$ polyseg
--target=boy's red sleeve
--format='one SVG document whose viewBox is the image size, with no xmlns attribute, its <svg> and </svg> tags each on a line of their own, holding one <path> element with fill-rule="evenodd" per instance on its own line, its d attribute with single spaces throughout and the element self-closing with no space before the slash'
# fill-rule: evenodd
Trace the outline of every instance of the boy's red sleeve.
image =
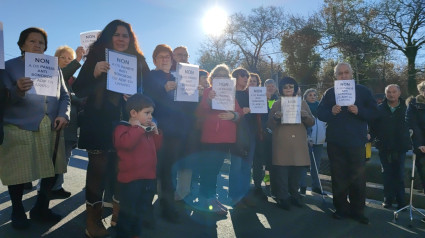
<svg viewBox="0 0 425 238">
<path fill-rule="evenodd" d="M 128 126 L 121 125 L 117 126 L 114 132 L 114 147 L 118 149 L 133 149 L 139 142 L 145 132 L 146 131 L 142 128 L 137 126 Z"/>
<path fill-rule="evenodd" d="M 156 149 L 157 150 L 159 150 L 161 148 L 162 144 L 163 135 L 162 134 L 160 130 L 158 136 L 157 134 L 153 134 L 155 135 L 153 136 Z"/>
</svg>

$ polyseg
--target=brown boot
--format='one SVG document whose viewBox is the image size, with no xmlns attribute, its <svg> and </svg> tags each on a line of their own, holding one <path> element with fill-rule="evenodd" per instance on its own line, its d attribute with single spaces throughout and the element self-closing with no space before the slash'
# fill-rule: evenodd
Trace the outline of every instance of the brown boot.
<svg viewBox="0 0 425 238">
<path fill-rule="evenodd" d="M 117 225 L 119 211 L 120 209 L 120 204 L 114 201 L 113 202 L 113 208 L 111 222 L 111 226 L 114 227 Z"/>
<path fill-rule="evenodd" d="M 102 216 L 102 203 L 98 203 L 93 206 L 86 204 L 87 213 L 86 226 L 85 234 L 90 238 L 99 238 L 109 236 L 109 233 L 103 225 L 102 220 L 101 222 Z"/>
</svg>

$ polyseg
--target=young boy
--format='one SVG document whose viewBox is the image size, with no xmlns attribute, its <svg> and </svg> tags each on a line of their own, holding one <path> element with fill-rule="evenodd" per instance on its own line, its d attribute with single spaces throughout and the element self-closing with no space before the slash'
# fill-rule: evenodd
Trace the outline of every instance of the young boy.
<svg viewBox="0 0 425 238">
<path fill-rule="evenodd" d="M 145 216 L 147 211 L 152 209 L 152 202 L 156 186 L 155 181 L 156 177 L 157 151 L 160 147 L 162 141 L 162 137 L 156 125 L 152 120 L 152 114 L 154 110 L 154 102 L 149 98 L 140 94 L 136 94 L 127 99 L 126 110 L 129 114 L 130 118 L 128 122 L 122 122 L 115 128 L 114 135 L 114 144 L 119 158 L 118 167 L 118 177 L 120 196 L 120 206 L 119 217 L 117 225 L 117 237 L 139 237 L 141 232 L 142 217 Z"/>
</svg>

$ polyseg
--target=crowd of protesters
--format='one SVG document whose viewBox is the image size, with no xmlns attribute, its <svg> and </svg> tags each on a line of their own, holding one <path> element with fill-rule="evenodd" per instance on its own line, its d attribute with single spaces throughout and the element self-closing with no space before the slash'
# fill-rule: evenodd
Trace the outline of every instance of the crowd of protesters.
<svg viewBox="0 0 425 238">
<path fill-rule="evenodd" d="M 187 102 L 175 101 L 176 79 L 176 64 L 189 62 L 188 49 L 182 45 L 173 49 L 165 44 L 157 45 L 152 55 L 155 68 L 150 70 L 130 23 L 115 19 L 105 27 L 86 55 L 82 46 L 74 50 L 66 46 L 58 48 L 55 54 L 59 63 L 57 97 L 43 96 L 28 92 L 33 88 L 33 81 L 25 75 L 25 52 L 43 54 L 47 48 L 47 34 L 43 29 L 34 27 L 23 30 L 17 40 L 22 55 L 7 61 L 5 70 L 0 70 L 0 130 L 0 177 L 2 184 L 7 186 L 12 204 L 11 226 L 16 229 L 28 229 L 30 223 L 22 202 L 25 183 L 41 179 L 36 201 L 29 213 L 30 219 L 48 222 L 59 222 L 63 217 L 49 209 L 49 200 L 68 198 L 72 194 L 63 188 L 63 177 L 72 151 L 76 146 L 89 152 L 85 191 L 87 216 L 85 234 L 89 237 L 104 237 L 110 234 L 101 221 L 103 208 L 111 206 L 113 211 L 111 226 L 117 226 L 117 237 L 138 237 L 144 228 L 155 229 L 155 223 L 152 202 L 154 195 L 158 193 L 161 218 L 173 223 L 178 223 L 181 215 L 175 207 L 184 204 L 206 213 L 225 216 L 229 208 L 244 209 L 272 197 L 280 209 L 288 210 L 293 206 L 303 208 L 302 198 L 307 189 L 306 175 L 309 170 L 312 181 L 311 191 L 321 195 L 325 194 L 320 183 L 319 172 L 325 141 L 331 170 L 334 211 L 333 218 L 338 219 L 350 218 L 367 225 L 369 220 L 365 213 L 366 186 L 365 167 L 365 143 L 375 141 L 382 165 L 384 188 L 384 208 L 391 208 L 395 201 L 399 209 L 406 205 L 404 197 L 404 163 L 407 150 L 412 148 L 418 159 L 416 163 L 421 181 L 425 184 L 425 81 L 418 84 L 419 95 L 407 102 L 400 97 L 401 91 L 399 85 L 391 84 L 385 88 L 386 99 L 378 106 L 369 89 L 359 84 L 355 84 L 355 103 L 347 106 L 337 106 L 334 87 L 327 90 L 319 100 L 318 90 L 311 88 L 302 93 L 296 78 L 284 77 L 277 81 L 269 79 L 263 83 L 260 76 L 241 67 L 231 70 L 226 64 L 219 64 L 210 72 L 199 70 L 199 102 Z M 110 65 L 105 58 L 105 48 L 137 56 L 137 94 L 129 95 L 107 90 L 107 75 Z M 235 84 L 234 110 L 213 110 L 212 101 L 217 96 L 212 86 L 217 78 Z M 267 113 L 259 114 L 251 113 L 248 87 L 266 86 Z M 283 98 L 298 98 L 303 93 L 299 123 L 282 123 L 284 115 L 282 110 Z M 226 158 L 230 160 L 228 203 L 217 197 L 217 177 Z M 353 71 L 349 63 L 338 63 L 334 70 L 336 80 L 353 80 Z M 199 183 L 199 194 L 193 194 L 192 183 Z M 192 195 L 198 198 L 195 204 L 191 199 Z M 78 77 L 72 76 L 81 67 Z M 408 130 L 413 129 L 412 140 Z M 251 189 L 251 173 L 254 185 Z"/>
</svg>

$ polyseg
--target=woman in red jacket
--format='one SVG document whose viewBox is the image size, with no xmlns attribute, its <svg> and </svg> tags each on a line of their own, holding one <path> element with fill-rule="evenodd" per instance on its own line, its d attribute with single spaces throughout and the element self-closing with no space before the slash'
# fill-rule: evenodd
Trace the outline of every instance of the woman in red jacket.
<svg viewBox="0 0 425 238">
<path fill-rule="evenodd" d="M 227 208 L 222 205 L 216 198 L 216 192 L 217 176 L 223 164 L 225 156 L 229 153 L 231 148 L 236 141 L 236 132 L 237 122 L 243 113 L 235 99 L 235 111 L 230 111 L 218 110 L 212 109 L 212 99 L 216 96 L 216 92 L 211 87 L 204 90 L 202 100 L 198 108 L 197 114 L 202 123 L 202 132 L 201 139 L 203 154 L 203 160 L 200 164 L 200 194 L 204 208 L 221 215 L 227 214 Z M 230 71 L 227 65 L 221 64 L 215 67 L 212 71 L 209 78 L 209 82 L 212 86 L 214 78 L 224 78 L 231 81 Z"/>
</svg>

